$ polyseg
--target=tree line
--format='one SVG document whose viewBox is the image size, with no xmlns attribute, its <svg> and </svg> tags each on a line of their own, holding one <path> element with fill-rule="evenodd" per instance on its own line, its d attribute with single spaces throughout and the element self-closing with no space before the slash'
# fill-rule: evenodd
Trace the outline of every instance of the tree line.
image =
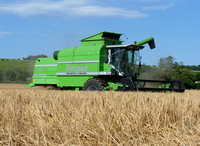
<svg viewBox="0 0 200 146">
<path fill-rule="evenodd" d="M 160 58 L 158 65 L 159 66 L 152 66 L 144 65 L 142 66 L 140 71 L 141 75 L 140 78 L 150 79 L 167 80 L 181 80 L 184 84 L 187 89 L 200 89 L 200 84 L 196 84 L 195 81 L 200 81 L 200 69 L 198 69 L 199 65 L 194 68 L 194 66 L 186 66 L 181 62 L 177 63 L 174 58 L 175 57 L 169 56 L 165 58 Z"/>
<path fill-rule="evenodd" d="M 23 71 L 17 68 L 9 68 L 5 70 L 0 70 L 0 82 L 25 82 L 29 80 L 29 78 L 31 78 L 33 74 L 32 72 Z"/>
<path fill-rule="evenodd" d="M 30 55 L 22 60 L 20 59 L 4 59 L 2 58 L 0 63 L 0 82 L 30 82 L 32 81 L 31 77 L 32 79 L 33 72 L 34 70 L 29 68 L 33 68 L 34 63 L 37 58 L 47 57 L 46 55 L 42 54 L 40 55 L 38 55 L 34 56 Z M 25 66 L 26 66 L 26 69 L 22 68 Z"/>
</svg>

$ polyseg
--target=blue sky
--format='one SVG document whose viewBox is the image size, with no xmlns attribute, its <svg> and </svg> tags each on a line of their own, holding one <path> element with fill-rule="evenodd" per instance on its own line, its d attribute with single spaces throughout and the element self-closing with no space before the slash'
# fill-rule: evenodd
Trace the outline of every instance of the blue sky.
<svg viewBox="0 0 200 146">
<path fill-rule="evenodd" d="M 142 62 L 150 65 L 157 65 L 160 57 L 166 57 L 170 55 L 174 57 L 176 62 L 182 62 L 186 65 L 200 65 L 200 49 L 199 45 L 200 39 L 200 8 L 199 10 L 200 0 L 8 0 L 0 0 L 0 58 L 21 58 L 33 55 L 45 54 L 51 57 L 54 51 L 66 48 L 80 45 L 79 40 L 102 31 L 107 31 L 125 34 L 128 38 L 127 40 L 124 36 L 120 37 L 125 41 L 124 44 L 129 44 L 135 41 L 139 41 L 152 36 L 155 38 L 156 46 L 155 50 L 150 50 L 147 45 L 140 53 L 142 56 Z"/>
</svg>

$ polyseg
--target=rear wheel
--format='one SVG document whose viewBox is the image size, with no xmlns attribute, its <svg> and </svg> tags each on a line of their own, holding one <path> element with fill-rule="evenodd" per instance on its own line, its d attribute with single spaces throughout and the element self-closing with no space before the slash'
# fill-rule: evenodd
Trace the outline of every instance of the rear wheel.
<svg viewBox="0 0 200 146">
<path fill-rule="evenodd" d="M 91 78 L 93 79 L 90 79 L 87 81 L 86 82 L 84 85 L 83 90 L 86 91 L 102 91 L 103 90 L 105 86 L 104 82 L 100 79 L 95 78 Z"/>
</svg>

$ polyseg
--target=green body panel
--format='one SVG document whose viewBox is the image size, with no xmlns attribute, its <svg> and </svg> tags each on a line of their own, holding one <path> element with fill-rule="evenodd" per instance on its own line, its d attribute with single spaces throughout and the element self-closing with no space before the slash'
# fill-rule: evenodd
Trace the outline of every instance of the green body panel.
<svg viewBox="0 0 200 146">
<path fill-rule="evenodd" d="M 60 87 L 83 87 L 85 82 L 89 79 L 95 77 L 93 76 L 59 76 L 58 78 L 58 82 L 57 86 Z"/>
<path fill-rule="evenodd" d="M 84 83 L 89 79 L 94 77 L 94 75 L 85 75 L 82 73 L 96 73 L 102 71 L 104 71 L 103 66 L 104 68 L 105 56 L 105 49 L 104 45 L 94 45 L 96 46 L 91 45 L 90 41 L 88 46 L 83 46 L 77 47 L 61 50 L 58 54 L 58 60 L 57 71 L 58 75 L 60 73 L 61 75 L 57 76 L 58 80 L 57 86 L 62 87 L 69 87 L 73 86 L 78 87 L 83 87 Z M 81 71 L 82 75 L 79 76 L 75 75 L 74 77 L 73 73 L 80 73 Z M 102 50 L 104 50 L 104 54 L 102 56 L 101 53 Z M 84 61 L 92 61 L 88 63 L 84 63 Z M 68 75 L 64 75 L 62 74 L 68 73 Z M 107 71 L 109 71 L 108 68 Z"/>
<path fill-rule="evenodd" d="M 33 79 L 33 83 L 32 83 L 27 86 L 41 85 L 45 85 L 49 84 L 54 85 L 60 87 L 75 87 L 76 90 L 79 90 L 79 87 L 83 87 L 86 81 L 91 78 L 97 77 L 103 75 L 111 75 L 111 68 L 106 62 L 105 64 L 105 59 L 107 55 L 107 51 L 106 46 L 109 45 L 121 45 L 122 41 L 119 39 L 122 34 L 112 33 L 106 32 L 102 32 L 86 38 L 81 40 L 81 46 L 63 49 L 59 51 L 55 51 L 52 58 L 38 58 L 36 61 L 34 71 Z M 109 87 L 116 88 L 122 84 L 109 82 Z M 140 45 L 145 42 L 141 42 L 137 45 Z"/>
<path fill-rule="evenodd" d="M 53 76 L 51 75 L 55 76 L 57 71 L 57 61 L 52 58 L 38 58 L 36 61 L 34 70 L 34 74 L 46 74 L 48 76 Z"/>
<path fill-rule="evenodd" d="M 33 76 L 33 80 L 35 84 L 57 84 L 57 76 L 53 76 L 47 75 L 49 76 Z"/>
<path fill-rule="evenodd" d="M 34 70 L 33 81 L 34 84 L 57 84 L 57 78 L 56 74 L 57 70 L 57 61 L 52 58 L 38 58 L 36 61 Z"/>
</svg>

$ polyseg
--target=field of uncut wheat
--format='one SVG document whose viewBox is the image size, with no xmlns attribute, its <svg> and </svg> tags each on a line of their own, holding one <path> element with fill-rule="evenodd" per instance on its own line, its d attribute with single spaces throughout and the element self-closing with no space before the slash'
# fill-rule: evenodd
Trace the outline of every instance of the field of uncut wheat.
<svg viewBox="0 0 200 146">
<path fill-rule="evenodd" d="M 5 85 L 0 85 L 0 145 L 100 145 L 146 145 L 200 145 L 200 91 L 187 91 L 184 93 L 162 93 L 140 92 L 99 92 L 65 91 L 51 91 L 28 88 L 22 85 Z"/>
</svg>

